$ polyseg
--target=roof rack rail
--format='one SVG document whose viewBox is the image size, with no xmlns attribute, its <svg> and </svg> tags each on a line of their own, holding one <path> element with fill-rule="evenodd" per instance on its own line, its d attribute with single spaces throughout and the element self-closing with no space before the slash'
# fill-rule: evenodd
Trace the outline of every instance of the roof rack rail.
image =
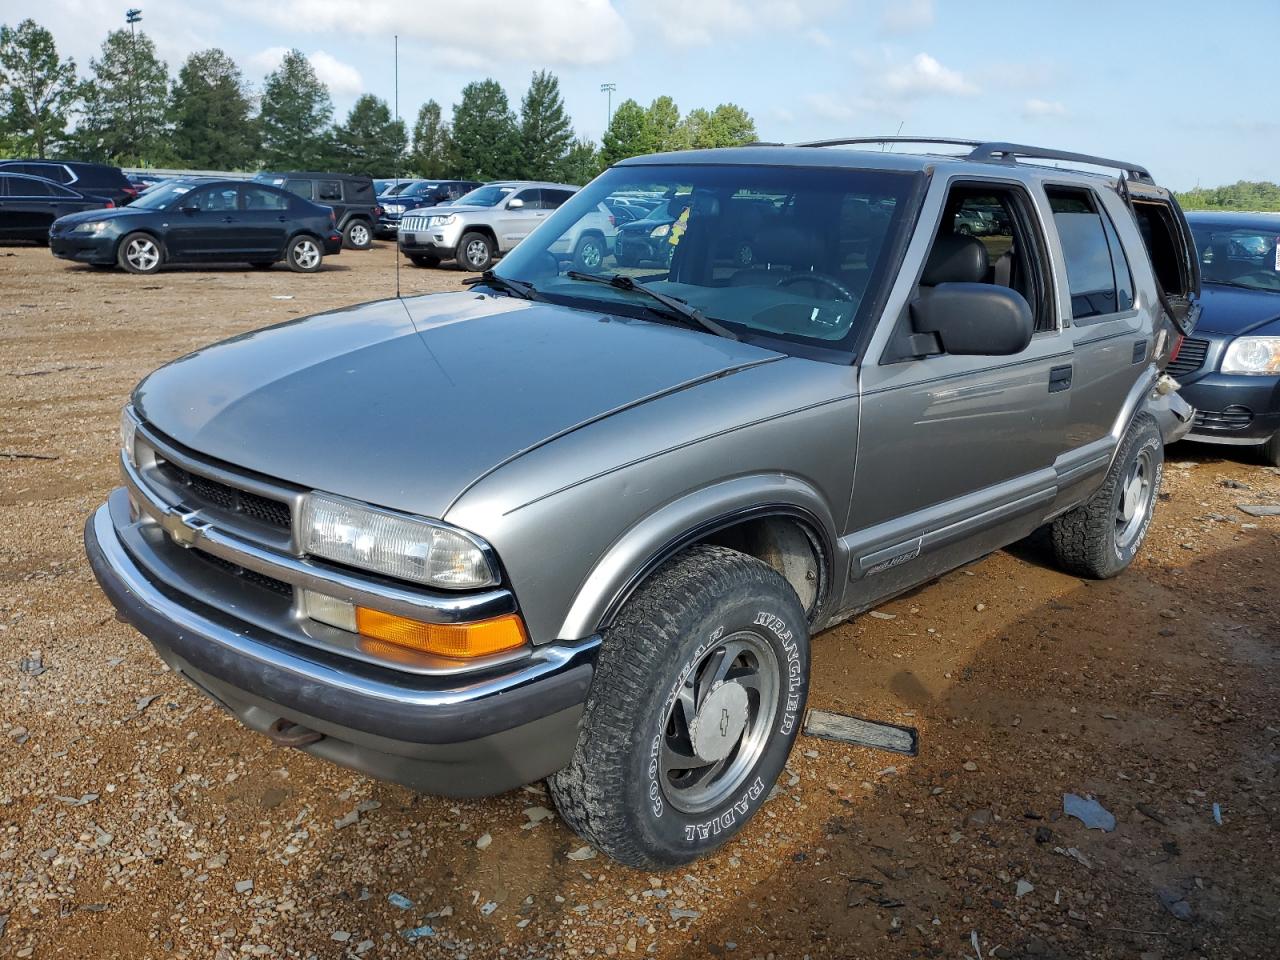
<svg viewBox="0 0 1280 960">
<path fill-rule="evenodd" d="M 1064 161 L 1117 169 L 1130 178 L 1139 181 L 1154 183 L 1154 179 L 1146 168 L 1138 164 L 1091 155 L 1005 142 L 988 142 L 975 145 L 975 149 L 969 155 L 968 159 L 981 162 L 1015 162 L 1020 158 Z"/>
<path fill-rule="evenodd" d="M 936 137 L 886 136 L 842 138 L 792 144 L 798 147 L 826 147 L 871 144 L 891 145 L 896 144 L 920 144 L 962 146 L 972 148 L 964 159 L 979 162 L 1002 163 L 1016 163 L 1020 158 L 1032 160 L 1056 160 L 1109 168 L 1121 171 L 1127 177 L 1140 182 L 1155 183 L 1147 168 L 1138 164 L 1091 155 L 998 141 L 987 142 L 969 139 Z"/>
</svg>

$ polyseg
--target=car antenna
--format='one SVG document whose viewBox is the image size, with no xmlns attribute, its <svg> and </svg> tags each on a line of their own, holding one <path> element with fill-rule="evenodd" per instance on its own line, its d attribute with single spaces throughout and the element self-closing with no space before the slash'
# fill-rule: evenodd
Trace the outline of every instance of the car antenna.
<svg viewBox="0 0 1280 960">
<path fill-rule="evenodd" d="M 394 38 L 394 106 L 396 124 L 398 128 L 401 121 L 398 102 L 398 33 Z M 398 229 L 395 256 L 395 296 L 397 300 L 401 300 L 400 277 L 400 254 L 398 234 Z M 395 167 L 395 183 L 398 184 L 403 148 L 403 144 L 397 151 Z"/>
</svg>

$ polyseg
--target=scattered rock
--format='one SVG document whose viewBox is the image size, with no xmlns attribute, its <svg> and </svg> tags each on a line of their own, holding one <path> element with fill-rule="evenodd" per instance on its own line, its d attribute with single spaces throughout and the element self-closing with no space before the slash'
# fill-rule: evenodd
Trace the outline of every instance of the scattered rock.
<svg viewBox="0 0 1280 960">
<path fill-rule="evenodd" d="M 491 834 L 486 832 L 478 838 L 475 844 L 476 848 L 480 850 L 485 850 L 492 844 L 492 838 Z"/>
<path fill-rule="evenodd" d="M 589 845 L 585 845 L 567 853 L 567 859 L 574 861 L 584 861 L 592 859 L 597 855 L 597 851 Z"/>
<path fill-rule="evenodd" d="M 963 769 L 968 772 L 975 772 L 979 769 L 977 763 L 971 760 L 967 761 L 963 764 Z"/>
<path fill-rule="evenodd" d="M 869 616 L 876 619 L 885 620 L 892 620 L 896 619 L 896 615 L 882 612 L 877 610 L 873 610 L 869 612 Z"/>
<path fill-rule="evenodd" d="M 1280 516 L 1280 505 L 1252 504 L 1237 504 L 1237 509 L 1251 516 L 1258 517 L 1271 517 Z"/>
<path fill-rule="evenodd" d="M 247 893 L 252 891 L 254 887 L 254 881 L 251 879 L 246 879 L 235 883 L 234 888 L 236 893 L 241 894 Z"/>
<path fill-rule="evenodd" d="M 1020 899 L 1034 891 L 1034 885 L 1024 879 L 1021 879 L 1016 882 L 1015 891 L 1016 898 Z"/>
<path fill-rule="evenodd" d="M 984 828 L 990 825 L 993 819 L 992 811 L 988 809 L 985 809 L 972 812 L 966 816 L 965 821 L 966 826 L 980 828 Z"/>
<path fill-rule="evenodd" d="M 1169 913 L 1177 919 L 1183 922 L 1190 922 L 1194 916 L 1193 909 L 1180 892 L 1166 887 L 1157 889 L 1156 893 L 1161 906 Z"/>
<path fill-rule="evenodd" d="M 412 900 L 397 892 L 388 893 L 387 901 L 392 905 L 402 910 L 408 910 L 412 909 L 414 905 Z"/>
<path fill-rule="evenodd" d="M 350 933 L 346 931 L 338 930 L 331 933 L 331 940 L 338 942 L 347 942 L 350 938 Z"/>
<path fill-rule="evenodd" d="M 699 911 L 684 909 L 671 908 L 669 911 L 672 921 L 677 921 L 683 919 L 687 919 L 694 920 L 698 919 L 701 915 Z"/>
</svg>

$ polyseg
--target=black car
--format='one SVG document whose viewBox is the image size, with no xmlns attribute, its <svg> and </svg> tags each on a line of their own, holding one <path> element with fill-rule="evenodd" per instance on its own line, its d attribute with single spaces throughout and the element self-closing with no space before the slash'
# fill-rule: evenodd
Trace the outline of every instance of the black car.
<svg viewBox="0 0 1280 960">
<path fill-rule="evenodd" d="M 85 211 L 99 210 L 115 206 L 110 200 L 87 196 L 78 191 L 38 177 L 0 171 L 0 240 L 30 240 L 42 243 L 47 242 L 51 225 L 60 217 Z"/>
<path fill-rule="evenodd" d="M 245 262 L 264 269 L 283 259 L 294 272 L 316 272 L 325 256 L 339 253 L 343 243 L 331 209 L 270 186 L 253 182 L 196 178 L 174 180 L 156 187 L 127 207 L 73 214 L 54 221 L 49 234 L 50 248 L 57 257 L 100 266 L 118 265 L 131 273 L 153 273 L 166 263 Z"/>
<path fill-rule="evenodd" d="M 0 172 L 21 174 L 43 178 L 74 190 L 87 197 L 109 200 L 116 206 L 122 206 L 132 201 L 140 191 L 125 175 L 119 167 L 96 163 L 47 159 L 0 159 Z"/>
<path fill-rule="evenodd" d="M 373 181 L 369 176 L 329 173 L 305 172 L 263 172 L 254 177 L 255 181 L 276 186 L 305 199 L 330 207 L 334 212 L 337 226 L 343 237 L 346 246 L 355 249 L 368 249 L 373 243 L 375 227 L 382 210 L 377 201 Z"/>
<path fill-rule="evenodd" d="M 380 199 L 382 211 L 377 223 L 377 235 L 381 238 L 393 238 L 397 236 L 401 217 L 416 210 L 453 202 L 482 184 L 475 181 L 457 180 L 422 180 L 404 186 L 393 194 L 384 194 Z"/>
<path fill-rule="evenodd" d="M 1190 440 L 1260 448 L 1265 461 L 1280 467 L 1280 214 L 1190 213 L 1186 216 L 1198 248 L 1202 286 L 1200 319 L 1193 335 L 1182 342 L 1167 371 L 1182 384 L 1181 395 L 1197 409 Z"/>
</svg>

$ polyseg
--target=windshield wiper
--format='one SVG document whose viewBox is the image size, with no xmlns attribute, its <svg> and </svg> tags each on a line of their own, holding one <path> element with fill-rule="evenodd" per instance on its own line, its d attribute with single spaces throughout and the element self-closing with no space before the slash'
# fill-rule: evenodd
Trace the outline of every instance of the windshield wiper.
<svg viewBox="0 0 1280 960">
<path fill-rule="evenodd" d="M 591 274 L 570 270 L 565 274 L 569 279 L 603 284 L 627 292 L 637 292 L 656 301 L 687 323 L 701 328 L 716 335 L 736 341 L 740 339 L 735 333 L 715 320 L 706 316 L 699 310 L 680 300 L 657 291 L 635 281 L 629 276 L 618 274 Z"/>
<path fill-rule="evenodd" d="M 481 276 L 464 278 L 462 282 L 468 286 L 484 284 L 498 290 L 509 293 L 526 300 L 542 300 L 543 298 L 533 285 L 524 281 L 505 278 L 497 274 L 492 270 L 485 270 Z"/>
</svg>

